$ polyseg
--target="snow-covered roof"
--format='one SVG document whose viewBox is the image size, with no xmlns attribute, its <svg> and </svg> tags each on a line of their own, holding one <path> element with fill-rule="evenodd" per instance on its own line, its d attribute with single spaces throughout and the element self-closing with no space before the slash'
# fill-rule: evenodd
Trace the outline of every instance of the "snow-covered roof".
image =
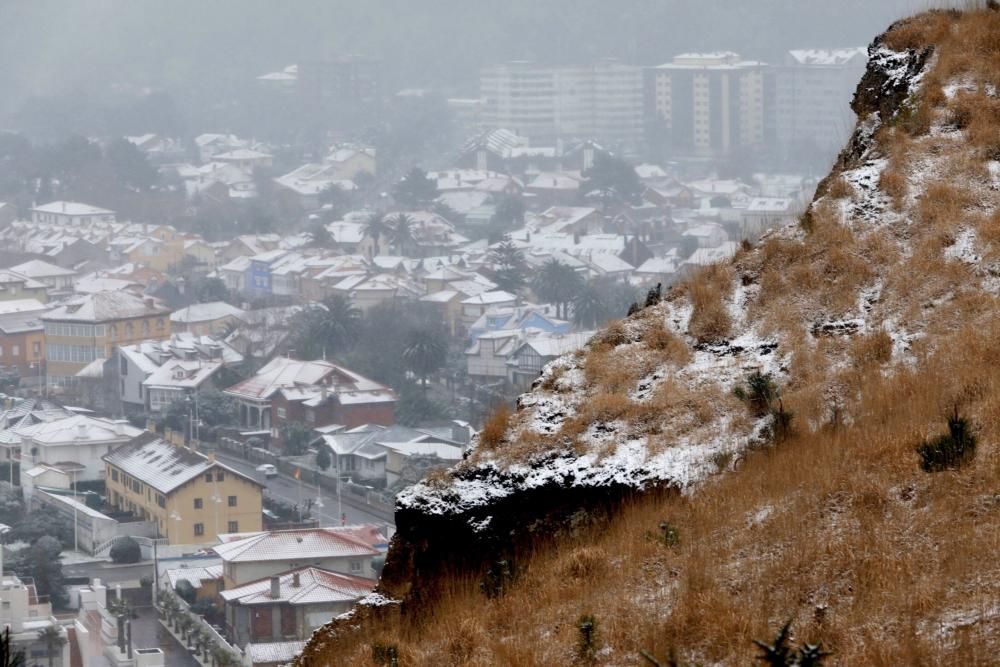
<svg viewBox="0 0 1000 667">
<path fill-rule="evenodd" d="M 222 363 L 218 361 L 184 360 L 172 360 L 165 363 L 148 376 L 142 383 L 146 388 L 184 389 L 197 389 L 222 367 Z"/>
<path fill-rule="evenodd" d="M 82 415 L 75 415 L 47 422 L 42 422 L 20 429 L 22 435 L 41 445 L 81 444 L 126 442 L 142 434 L 143 430 L 132 426 L 126 422 L 114 421 Z"/>
<path fill-rule="evenodd" d="M 193 588 L 197 589 L 201 587 L 202 582 L 214 580 L 221 578 L 223 573 L 222 565 L 211 565 L 204 567 L 186 567 L 170 569 L 165 572 L 167 578 L 170 585 L 170 589 L 174 590 L 179 582 L 186 581 L 191 584 Z"/>
<path fill-rule="evenodd" d="M 207 322 L 217 320 L 229 316 L 241 318 L 245 315 L 243 310 L 224 302 L 210 302 L 206 303 L 193 304 L 172 313 L 170 317 L 171 322 L 188 323 Z"/>
<path fill-rule="evenodd" d="M 76 272 L 42 260 L 34 259 L 9 268 L 10 270 L 25 276 L 36 279 L 49 277 L 66 276 L 76 276 Z"/>
<path fill-rule="evenodd" d="M 496 291 L 483 292 L 477 295 L 466 298 L 461 303 L 464 305 L 490 305 L 504 303 L 513 303 L 517 301 L 517 296 L 508 292 L 501 290 L 494 290 Z"/>
<path fill-rule="evenodd" d="M 303 561 L 329 558 L 375 556 L 381 552 L 367 541 L 359 537 L 352 531 L 333 527 L 262 532 L 214 546 L 213 550 L 227 563 L 278 561 L 291 560 Z"/>
<path fill-rule="evenodd" d="M 253 376 L 227 389 L 226 394 L 254 400 L 266 400 L 278 391 L 292 389 L 309 390 L 296 398 L 304 400 L 321 395 L 324 391 L 341 403 L 358 403 L 391 402 L 396 400 L 395 393 L 387 387 L 339 365 L 326 361 L 304 361 L 281 357 L 276 357 Z"/>
<path fill-rule="evenodd" d="M 271 605 L 279 603 L 297 606 L 329 604 L 343 602 L 354 602 L 370 592 L 375 587 L 376 581 L 338 573 L 315 567 L 304 567 L 278 575 L 278 597 L 273 596 L 272 577 L 266 577 L 220 592 L 220 596 L 228 603 L 235 603 L 243 605 Z"/>
<path fill-rule="evenodd" d="M 52 214 L 57 214 L 75 216 L 88 216 L 86 215 L 100 216 L 113 215 L 114 211 L 79 202 L 65 201 L 54 201 L 49 203 L 33 208 L 33 212 Z"/>
<path fill-rule="evenodd" d="M 49 307 L 35 299 L 18 299 L 14 300 L 0 301 L 0 316 L 23 313 L 33 313 L 45 310 Z"/>
<path fill-rule="evenodd" d="M 248 482 L 260 486 L 257 482 L 243 474 L 202 454 L 186 448 L 173 445 L 161 439 L 157 438 L 150 441 L 143 439 L 138 442 L 121 447 L 102 457 L 104 461 L 154 488 L 164 494 L 170 493 L 184 484 L 213 469 L 221 469 Z"/>
<path fill-rule="evenodd" d="M 595 335 L 596 331 L 583 331 L 564 334 L 541 333 L 527 336 L 519 348 L 528 347 L 532 349 L 544 358 L 554 358 L 580 349 Z"/>
<path fill-rule="evenodd" d="M 837 66 L 855 63 L 862 67 L 868 58 L 867 47 L 853 47 L 851 48 L 825 49 L 798 49 L 788 51 L 789 55 L 793 61 L 800 65 L 821 66 Z"/>
<path fill-rule="evenodd" d="M 754 197 L 750 202 L 746 209 L 747 213 L 788 213 L 792 208 L 794 204 L 794 200 L 787 198 L 765 197 Z"/>
<path fill-rule="evenodd" d="M 88 294 L 70 299 L 46 314 L 42 319 L 46 321 L 64 321 L 99 322 L 142 317 L 170 312 L 160 301 L 151 297 L 140 297 L 124 291 L 89 293 Z"/>
</svg>

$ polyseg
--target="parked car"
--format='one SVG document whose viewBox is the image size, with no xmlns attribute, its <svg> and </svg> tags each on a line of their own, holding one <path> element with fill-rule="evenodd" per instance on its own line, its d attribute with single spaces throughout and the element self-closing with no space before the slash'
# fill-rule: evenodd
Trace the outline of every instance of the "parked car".
<svg viewBox="0 0 1000 667">
<path fill-rule="evenodd" d="M 265 463 L 257 466 L 256 469 L 257 472 L 262 474 L 267 479 L 274 478 L 278 476 L 278 470 L 273 464 L 269 464 Z"/>
</svg>

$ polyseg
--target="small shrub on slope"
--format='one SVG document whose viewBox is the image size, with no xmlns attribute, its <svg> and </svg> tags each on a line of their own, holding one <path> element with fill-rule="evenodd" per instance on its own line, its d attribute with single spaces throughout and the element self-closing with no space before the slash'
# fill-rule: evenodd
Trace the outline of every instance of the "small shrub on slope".
<svg viewBox="0 0 1000 667">
<path fill-rule="evenodd" d="M 956 407 L 955 413 L 948 419 L 948 434 L 939 436 L 922 444 L 918 449 L 921 460 L 921 468 L 926 472 L 936 472 L 960 467 L 971 460 L 975 454 L 977 439 L 973 433 L 967 420 L 960 416 Z"/>
</svg>

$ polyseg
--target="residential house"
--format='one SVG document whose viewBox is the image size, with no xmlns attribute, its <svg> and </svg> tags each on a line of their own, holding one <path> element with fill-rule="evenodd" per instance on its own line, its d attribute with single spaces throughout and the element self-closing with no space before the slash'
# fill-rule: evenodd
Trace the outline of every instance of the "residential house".
<svg viewBox="0 0 1000 667">
<path fill-rule="evenodd" d="M 8 269 L 0 270 L 0 301 L 31 299 L 37 300 L 43 303 L 48 302 L 48 285 L 44 283 Z"/>
<path fill-rule="evenodd" d="M 350 610 L 356 602 L 374 589 L 376 581 L 311 566 L 307 566 L 256 580 L 221 591 L 220 596 L 225 602 L 227 632 L 236 645 L 241 646 L 308 639 L 316 629 L 328 623 L 330 619 Z"/>
<path fill-rule="evenodd" d="M 108 502 L 120 511 L 127 511 L 144 520 L 156 523 L 160 535 L 166 537 L 170 544 L 206 544 L 215 542 L 218 534 L 260 530 L 262 518 L 262 487 L 258 482 L 215 460 L 214 455 L 205 455 L 187 448 L 173 445 L 150 434 L 134 443 L 119 448 L 103 456 Z"/>
<path fill-rule="evenodd" d="M 242 667 L 280 667 L 292 663 L 296 657 L 301 654 L 307 642 L 306 640 L 296 641 L 268 642 L 247 644 L 244 648 Z"/>
<path fill-rule="evenodd" d="M 45 339 L 44 326 L 40 318 L 49 308 L 35 299 L 23 299 L 14 301 L 0 301 L 0 367 L 16 369 L 22 379 L 22 386 L 34 384 L 33 379 L 44 376 L 45 352 Z"/>
<path fill-rule="evenodd" d="M 308 567 L 314 567 L 330 572 L 368 579 L 376 577 L 373 560 L 388 549 L 388 539 L 377 527 L 370 525 L 248 532 L 241 535 L 222 535 L 222 543 L 211 547 L 223 562 L 223 590 L 233 590 L 240 586 Z"/>
<path fill-rule="evenodd" d="M 533 231 L 546 234 L 568 234 L 582 236 L 592 234 L 599 234 L 604 232 L 605 218 L 597 209 L 589 207 L 559 206 L 553 206 L 538 214 L 529 218 L 526 225 Z"/>
<path fill-rule="evenodd" d="M 415 483 L 428 468 L 451 465 L 459 461 L 470 436 L 469 432 L 455 433 L 459 429 L 451 427 L 445 435 L 434 429 L 415 428 L 398 425 L 388 427 L 376 424 L 365 424 L 351 429 L 339 425 L 317 428 L 321 435 L 314 445 L 330 447 L 334 470 L 339 474 L 351 477 L 355 482 L 370 486 L 391 487 L 403 479 Z"/>
<path fill-rule="evenodd" d="M 376 273 L 372 274 L 349 276 L 331 286 L 330 293 L 343 296 L 351 302 L 352 306 L 365 313 L 382 304 L 396 304 L 413 301 L 420 297 L 421 291 L 418 286 L 406 278 L 387 273 Z"/>
<path fill-rule="evenodd" d="M 74 297 L 41 317 L 45 327 L 48 383 L 52 386 L 61 388 L 72 387 L 77 373 L 95 360 L 111 358 L 114 347 L 151 339 L 164 339 L 170 336 L 169 310 L 153 297 L 140 297 L 128 292 L 102 292 Z"/>
<path fill-rule="evenodd" d="M 237 366 L 243 362 L 244 356 L 222 340 L 187 332 L 173 333 L 170 338 L 162 341 L 152 340 L 118 347 L 117 352 L 104 366 L 104 376 L 108 378 L 122 409 L 128 412 L 146 411 L 161 412 L 174 401 L 195 394 L 216 378 L 221 368 Z"/>
<path fill-rule="evenodd" d="M 481 293 L 461 300 L 462 313 L 461 318 L 462 326 L 468 330 L 488 311 L 492 309 L 498 309 L 513 308 L 518 302 L 518 296 L 502 290 L 496 290 Z"/>
<path fill-rule="evenodd" d="M 469 341 L 473 340 L 485 333 L 495 331 L 522 331 L 533 330 L 557 334 L 569 333 L 571 329 L 570 322 L 556 318 L 554 314 L 554 308 L 550 306 L 537 306 L 530 305 L 519 307 L 499 307 L 491 308 L 477 319 L 469 328 Z"/>
<path fill-rule="evenodd" d="M 577 175 L 563 172 L 541 172 L 527 184 L 527 192 L 536 198 L 542 205 L 569 206 L 578 200 L 583 178 Z"/>
<path fill-rule="evenodd" d="M 790 198 L 768 197 L 753 197 L 742 215 L 741 228 L 742 239 L 753 241 L 757 240 L 767 230 L 793 223 L 796 219 L 799 209 L 795 201 Z"/>
<path fill-rule="evenodd" d="M 74 282 L 78 275 L 75 270 L 66 268 L 41 260 L 34 259 L 9 268 L 10 271 L 47 285 L 49 295 L 60 294 L 67 294 L 72 292 Z"/>
<path fill-rule="evenodd" d="M 236 149 L 216 154 L 212 156 L 211 160 L 215 162 L 234 165 L 243 170 L 251 172 L 257 168 L 269 169 L 273 163 L 273 156 L 267 153 L 248 148 L 236 148 Z"/>
<path fill-rule="evenodd" d="M 52 225 L 64 225 L 78 227 L 90 225 L 97 222 L 106 223 L 115 223 L 115 212 L 110 210 L 78 202 L 60 201 L 55 201 L 31 209 L 31 222 Z"/>
<path fill-rule="evenodd" d="M 47 597 L 39 594 L 33 581 L 25 581 L 13 574 L 0 574 L 0 625 L 9 631 L 10 639 L 9 653 L 5 652 L 4 659 L 9 659 L 18 652 L 23 652 L 25 664 L 46 664 L 50 667 L 70 667 L 72 647 L 68 639 L 67 630 L 53 615 L 51 602 Z M 62 641 L 62 645 L 53 650 L 42 640 L 40 633 L 54 627 Z M 2 567 L 2 551 L 0 551 L 0 570 Z"/>
<path fill-rule="evenodd" d="M 356 185 L 351 180 L 335 178 L 338 169 L 334 165 L 311 163 L 307 163 L 288 173 L 274 179 L 275 183 L 296 199 L 299 206 L 308 211 L 320 208 L 322 198 L 325 192 L 332 190 L 349 191 L 356 189 Z"/>
<path fill-rule="evenodd" d="M 136 439 L 145 432 L 124 422 L 92 417 L 84 415 L 75 415 L 51 421 L 43 421 L 30 425 L 18 426 L 16 430 L 21 439 L 21 460 L 25 471 L 43 463 L 58 467 L 66 462 L 76 464 L 73 481 L 101 480 L 104 476 L 104 467 L 101 457 Z"/>
<path fill-rule="evenodd" d="M 529 333 L 520 344 L 515 346 L 512 352 L 507 356 L 508 380 L 513 387 L 520 391 L 528 391 L 547 364 L 562 356 L 580 350 L 597 332 L 591 331 L 562 334 L 540 333 Z"/>
<path fill-rule="evenodd" d="M 332 424 L 355 426 L 366 423 L 389 425 L 394 424 L 395 393 L 389 388 L 336 364 L 324 360 L 306 361 L 277 356 L 252 377 L 224 390 L 240 402 L 240 424 L 248 428 L 271 429 L 278 435 L 282 426 L 293 421 L 314 427 Z"/>
<path fill-rule="evenodd" d="M 302 311 L 302 306 L 294 305 L 264 308 L 245 311 L 244 322 L 224 340 L 241 354 L 248 358 L 267 359 L 286 341 L 290 334 L 290 324 L 298 313 Z"/>
<path fill-rule="evenodd" d="M 171 330 L 176 333 L 187 332 L 200 336 L 212 336 L 230 332 L 240 324 L 244 322 L 245 312 L 241 309 L 224 302 L 210 302 L 193 304 L 175 311 L 170 316 Z"/>
</svg>

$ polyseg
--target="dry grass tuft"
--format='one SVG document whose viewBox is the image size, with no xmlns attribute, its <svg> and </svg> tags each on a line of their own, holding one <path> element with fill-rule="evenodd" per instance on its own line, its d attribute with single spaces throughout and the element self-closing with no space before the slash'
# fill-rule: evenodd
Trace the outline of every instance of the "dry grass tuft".
<svg viewBox="0 0 1000 667">
<path fill-rule="evenodd" d="M 891 164 L 881 172 L 879 179 L 879 188 L 891 198 L 894 210 L 899 211 L 903 209 L 904 204 L 908 191 L 908 184 L 905 175 Z"/>
<path fill-rule="evenodd" d="M 869 334 L 857 337 L 852 345 L 851 356 L 854 366 L 861 369 L 866 369 L 873 365 L 878 365 L 886 363 L 891 359 L 893 347 L 893 340 L 884 329 L 879 329 Z"/>
<path fill-rule="evenodd" d="M 658 321 L 643 333 L 643 341 L 647 347 L 659 353 L 659 358 L 676 365 L 685 365 L 691 360 L 691 352 L 686 343 L 678 336 L 666 328 L 662 321 Z"/>
<path fill-rule="evenodd" d="M 505 404 L 501 404 L 492 413 L 485 422 L 479 436 L 479 442 L 481 447 L 488 451 L 493 451 L 500 447 L 506 439 L 507 430 L 510 423 L 511 413 L 509 407 Z"/>
<path fill-rule="evenodd" d="M 832 179 L 826 194 L 833 199 L 848 199 L 853 197 L 855 193 L 853 188 L 847 180 L 843 176 L 839 176 L 836 178 Z"/>
<path fill-rule="evenodd" d="M 918 50 L 944 42 L 951 33 L 955 15 L 949 12 L 934 11 L 925 13 L 915 17 L 899 22 L 885 37 L 885 43 L 887 47 L 895 51 Z"/>
<path fill-rule="evenodd" d="M 700 343 L 710 343 L 722 341 L 731 335 L 732 323 L 725 301 L 732 289 L 732 269 L 723 265 L 714 265 L 701 271 L 687 283 L 686 289 L 691 301 L 693 309 L 687 332 Z"/>
</svg>

